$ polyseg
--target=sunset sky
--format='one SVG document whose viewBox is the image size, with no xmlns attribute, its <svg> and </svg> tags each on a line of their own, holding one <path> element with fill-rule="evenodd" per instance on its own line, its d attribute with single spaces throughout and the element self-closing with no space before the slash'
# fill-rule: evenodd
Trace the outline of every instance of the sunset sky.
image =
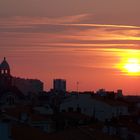
<svg viewBox="0 0 140 140">
<path fill-rule="evenodd" d="M 140 17 L 140 0 L 21 0 L 0 0 L 0 60 L 2 61 L 4 56 L 6 57 L 11 66 L 12 75 L 28 78 L 37 78 L 41 80 L 45 83 L 45 89 L 48 90 L 52 87 L 52 80 L 55 78 L 63 78 L 67 80 L 67 90 L 76 90 L 76 82 L 79 81 L 79 90 L 93 90 L 95 91 L 100 88 L 104 88 L 107 90 L 112 90 L 123 89 L 124 94 L 140 94 Z"/>
</svg>

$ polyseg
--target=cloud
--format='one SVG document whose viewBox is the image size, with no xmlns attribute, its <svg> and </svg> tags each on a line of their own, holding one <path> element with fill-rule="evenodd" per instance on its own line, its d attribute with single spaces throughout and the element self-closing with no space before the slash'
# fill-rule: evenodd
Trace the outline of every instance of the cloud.
<svg viewBox="0 0 140 140">
<path fill-rule="evenodd" d="M 140 43 L 140 26 L 116 25 L 94 24 L 87 24 L 81 23 L 84 21 L 92 17 L 91 16 L 90 14 L 81 14 L 79 15 L 69 16 L 56 18 L 40 17 L 17 17 L 1 18 L 0 23 L 0 36 L 1 40 L 0 45 L 5 47 L 9 45 L 9 50 L 15 48 L 19 50 L 24 47 L 24 51 L 29 50 L 39 50 L 40 48 L 45 51 L 45 49 L 49 48 L 53 48 L 53 52 L 56 49 L 57 52 L 60 47 L 64 49 L 73 48 L 71 49 L 76 50 L 80 48 L 108 48 L 131 49 L 139 49 Z"/>
<path fill-rule="evenodd" d="M 0 17 L 0 25 L 4 27 L 11 28 L 16 26 L 17 27 L 21 27 L 22 25 L 23 29 L 25 27 L 30 27 L 30 28 L 34 25 L 57 25 L 73 27 L 73 28 L 76 27 L 91 28 L 95 27 L 113 28 L 122 28 L 131 29 L 129 28 L 136 29 L 140 29 L 140 26 L 120 25 L 122 24 L 97 24 L 91 23 L 89 24 L 85 23 L 85 22 L 95 18 L 93 14 L 85 13 L 83 14 L 69 16 L 51 17 L 31 17 L 23 16 L 5 17 Z"/>
<path fill-rule="evenodd" d="M 15 26 L 13 25 L 20 26 L 29 25 L 27 26 L 38 24 L 36 25 L 42 24 L 40 25 L 45 24 L 54 24 L 54 25 L 56 24 L 77 23 L 85 20 L 89 18 L 90 16 L 90 14 L 81 14 L 77 15 L 70 16 L 58 17 L 53 18 L 47 17 L 27 17 L 21 16 L 9 17 L 5 17 L 1 18 L 0 23 L 2 25 L 8 25 Z"/>
</svg>

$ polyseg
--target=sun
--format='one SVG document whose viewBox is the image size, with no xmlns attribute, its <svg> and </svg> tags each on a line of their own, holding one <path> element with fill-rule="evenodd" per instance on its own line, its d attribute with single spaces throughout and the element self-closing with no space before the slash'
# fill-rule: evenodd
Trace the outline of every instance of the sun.
<svg viewBox="0 0 140 140">
<path fill-rule="evenodd" d="M 127 62 L 124 66 L 124 70 L 125 68 L 127 72 L 130 73 L 139 73 L 140 71 L 140 63 L 138 59 L 134 58 L 130 58 L 130 60 L 129 58 Z"/>
<path fill-rule="evenodd" d="M 126 73 L 131 76 L 136 76 L 140 75 L 140 60 L 137 58 L 128 58 L 122 65 L 122 71 Z"/>
<path fill-rule="evenodd" d="M 129 58 L 122 60 L 118 65 L 117 63 L 117 68 L 121 70 L 120 71 L 124 74 L 122 75 L 135 76 L 140 76 L 140 59 L 138 58 Z"/>
<path fill-rule="evenodd" d="M 118 60 L 117 60 L 115 64 L 114 62 L 114 68 L 117 68 L 115 69 L 120 71 L 116 71 L 121 75 L 125 75 L 135 77 L 139 77 L 140 75 L 140 51 L 138 50 L 126 49 L 128 50 L 119 51 L 117 55 L 118 55 Z"/>
</svg>

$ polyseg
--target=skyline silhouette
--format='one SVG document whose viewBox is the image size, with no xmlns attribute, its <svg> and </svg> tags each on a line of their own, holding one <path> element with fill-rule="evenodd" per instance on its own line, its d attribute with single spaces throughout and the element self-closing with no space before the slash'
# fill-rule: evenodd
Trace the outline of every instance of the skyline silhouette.
<svg viewBox="0 0 140 140">
<path fill-rule="evenodd" d="M 0 0 L 0 140 L 52 140 L 56 139 L 67 140 L 120 140 L 140 140 L 140 48 L 140 0 L 20 0 Z"/>
<path fill-rule="evenodd" d="M 108 0 L 104 1 L 98 0 L 93 1 L 89 0 L 81 2 L 77 0 L 73 0 L 69 2 L 64 0 L 59 1 L 53 0 L 39 1 L 27 0 L 20 2 L 17 0 L 10 2 L 7 0 L 0 2 L 0 61 L 5 55 L 12 67 L 12 74 L 21 77 L 28 77 L 40 79 L 45 83 L 45 89 L 48 90 L 52 87 L 52 79 L 59 78 L 66 79 L 68 83 L 68 90 L 76 90 L 76 82 L 79 81 L 79 91 L 91 90 L 95 90 L 102 88 L 109 90 L 123 89 L 125 94 L 140 94 L 140 89 L 139 85 L 140 77 L 140 35 L 140 20 L 138 19 L 140 11 L 139 4 L 140 6 L 140 1 L 136 0 L 120 0 L 116 1 Z"/>
<path fill-rule="evenodd" d="M 28 90 L 28 93 L 31 89 L 36 91 L 36 89 L 39 93 L 39 91 L 43 91 L 43 89 L 46 90 L 46 88 L 44 88 L 45 83 L 42 82 L 44 81 L 40 81 L 40 78 L 34 78 L 22 76 L 22 77 L 15 75 L 11 75 L 11 71 L 10 66 L 6 58 L 7 57 L 4 57 L 2 63 L 1 61 L 0 67 L 1 73 L 5 74 L 9 73 L 10 77 L 12 77 L 12 83 L 16 84 L 16 86 L 22 90 L 26 95 Z M 48 87 L 48 91 L 52 91 L 50 90 L 55 89 L 54 86 L 55 79 L 58 82 L 56 86 L 59 90 L 60 87 L 60 89 L 65 87 L 65 91 L 67 86 L 68 87 L 69 87 L 68 83 L 66 87 L 66 79 L 62 79 L 61 77 L 57 78 L 53 78 L 52 76 L 52 80 L 51 83 L 52 85 L 49 89 Z M 68 88 L 67 91 L 71 92 L 69 91 L 84 92 L 88 91 L 91 92 L 97 92 L 101 90 L 106 90 L 104 91 L 109 90 L 101 87 L 100 87 L 96 90 L 80 90 L 79 87 L 80 82 L 78 81 L 76 81 L 75 86 L 75 88 L 70 90 Z M 32 83 L 34 80 L 35 82 L 38 86 L 37 87 L 39 88 L 35 89 L 34 85 L 30 85 L 28 82 L 28 81 Z M 118 88 L 113 91 L 112 89 L 112 93 L 113 92 L 121 89 Z M 135 94 L 131 93 L 130 95 L 138 95 L 140 94 Z M 26 86 L 29 84 L 30 87 Z M 23 83 L 23 87 L 21 86 Z M 124 95 L 128 95 L 126 94 L 124 93 Z M 62 84 L 61 82 L 62 80 Z M 26 90 L 27 88 L 27 92 Z"/>
</svg>

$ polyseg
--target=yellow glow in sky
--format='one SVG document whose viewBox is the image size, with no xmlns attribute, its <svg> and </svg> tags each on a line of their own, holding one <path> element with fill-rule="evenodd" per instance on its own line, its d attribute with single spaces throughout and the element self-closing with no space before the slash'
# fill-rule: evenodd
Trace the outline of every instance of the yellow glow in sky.
<svg viewBox="0 0 140 140">
<path fill-rule="evenodd" d="M 140 59 L 138 58 L 127 58 L 127 59 L 121 62 L 118 66 L 119 69 L 124 73 L 130 76 L 139 76 L 140 74 Z"/>
<path fill-rule="evenodd" d="M 135 58 L 131 58 L 127 60 L 129 61 L 124 65 L 124 70 L 125 68 L 127 72 L 132 74 L 135 73 L 135 74 L 140 72 L 140 63 L 138 59 Z"/>
<path fill-rule="evenodd" d="M 140 76 L 140 60 L 139 51 L 137 50 L 127 50 L 122 53 L 120 53 L 120 61 L 116 66 L 116 68 L 123 72 L 123 74 L 130 76 Z"/>
</svg>

